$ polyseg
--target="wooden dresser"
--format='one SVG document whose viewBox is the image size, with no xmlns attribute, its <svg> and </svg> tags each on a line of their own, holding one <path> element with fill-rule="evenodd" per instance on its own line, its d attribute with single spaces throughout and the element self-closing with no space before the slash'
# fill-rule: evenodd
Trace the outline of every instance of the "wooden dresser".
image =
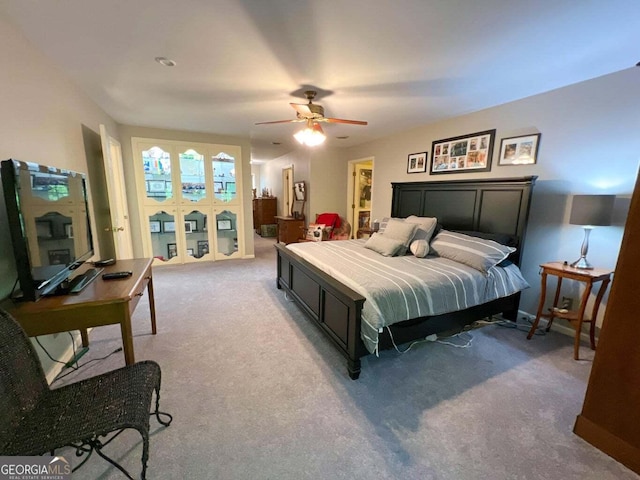
<svg viewBox="0 0 640 480">
<path fill-rule="evenodd" d="M 277 215 L 277 199 L 274 197 L 270 198 L 259 198 L 253 199 L 253 227 L 256 232 L 260 234 L 262 225 L 271 225 L 276 224 L 275 216 Z"/>
<path fill-rule="evenodd" d="M 300 219 L 292 217 L 276 216 L 277 226 L 277 242 L 282 242 L 286 244 L 295 243 L 303 236 L 303 229 L 305 225 L 304 219 Z"/>
</svg>

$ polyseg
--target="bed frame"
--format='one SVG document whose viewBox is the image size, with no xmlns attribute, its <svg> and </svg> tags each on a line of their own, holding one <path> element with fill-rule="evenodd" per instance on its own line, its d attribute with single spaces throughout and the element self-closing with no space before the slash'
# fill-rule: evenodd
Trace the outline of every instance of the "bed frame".
<svg viewBox="0 0 640 480">
<path fill-rule="evenodd" d="M 410 215 L 436 217 L 444 229 L 452 230 L 507 234 L 512 235 L 516 241 L 518 250 L 511 259 L 518 266 L 522 254 L 533 186 L 537 176 L 499 179 L 392 183 L 393 191 L 391 217 L 405 218 Z M 277 288 L 285 290 L 309 318 L 320 327 L 347 359 L 348 372 L 351 379 L 358 379 L 361 368 L 360 358 L 369 354 L 360 337 L 361 313 L 366 298 L 320 270 L 281 244 L 276 244 L 277 256 Z M 391 326 L 393 340 L 397 345 L 448 330 L 457 329 L 487 316 L 502 313 L 505 318 L 516 320 L 520 297 L 518 293 L 461 311 L 440 315 L 408 320 Z M 393 344 L 386 328 L 379 336 L 379 349 L 391 348 Z"/>
</svg>

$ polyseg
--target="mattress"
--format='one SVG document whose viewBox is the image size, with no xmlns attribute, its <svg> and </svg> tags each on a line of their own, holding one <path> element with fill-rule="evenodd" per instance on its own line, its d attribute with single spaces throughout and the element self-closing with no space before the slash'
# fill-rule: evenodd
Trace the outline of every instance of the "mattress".
<svg viewBox="0 0 640 480">
<path fill-rule="evenodd" d="M 321 270 L 366 298 L 363 308 L 361 332 L 363 342 L 370 353 L 378 353 L 378 335 L 384 327 L 403 321 L 419 317 L 438 315 L 465 309 L 513 294 L 529 287 L 517 266 L 510 264 L 503 267 L 494 267 L 486 274 L 464 264 L 443 258 L 431 256 L 420 258 L 410 255 L 395 257 L 385 257 L 364 247 L 366 240 L 345 240 L 337 241 L 295 243 L 286 247 Z"/>
</svg>

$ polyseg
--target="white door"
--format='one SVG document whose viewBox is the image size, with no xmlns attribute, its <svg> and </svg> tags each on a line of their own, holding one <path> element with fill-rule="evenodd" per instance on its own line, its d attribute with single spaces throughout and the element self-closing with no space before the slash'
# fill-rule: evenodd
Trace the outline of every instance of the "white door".
<svg viewBox="0 0 640 480">
<path fill-rule="evenodd" d="M 133 253 L 131 233 L 124 178 L 121 147 L 120 143 L 115 139 L 109 135 L 104 125 L 100 125 L 100 131 L 105 171 L 111 216 L 112 223 L 111 228 L 115 245 L 117 259 L 129 259 L 133 258 Z"/>
<path fill-rule="evenodd" d="M 283 190 L 281 206 L 282 210 L 281 215 L 284 216 L 292 216 L 292 209 L 293 177 L 293 165 L 282 169 L 282 179 Z"/>
</svg>

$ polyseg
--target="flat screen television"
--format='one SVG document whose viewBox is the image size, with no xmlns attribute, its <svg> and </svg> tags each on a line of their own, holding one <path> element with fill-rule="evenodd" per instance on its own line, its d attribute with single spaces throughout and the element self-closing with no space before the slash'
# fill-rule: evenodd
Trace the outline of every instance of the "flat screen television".
<svg viewBox="0 0 640 480">
<path fill-rule="evenodd" d="M 94 254 L 94 247 L 91 233 L 86 180 L 83 174 L 33 163 L 11 159 L 0 162 L 0 169 L 10 233 L 16 264 L 20 289 L 12 294 L 13 299 L 35 301 L 42 296 L 66 292 L 64 287 L 74 275 L 74 271 Z"/>
</svg>

